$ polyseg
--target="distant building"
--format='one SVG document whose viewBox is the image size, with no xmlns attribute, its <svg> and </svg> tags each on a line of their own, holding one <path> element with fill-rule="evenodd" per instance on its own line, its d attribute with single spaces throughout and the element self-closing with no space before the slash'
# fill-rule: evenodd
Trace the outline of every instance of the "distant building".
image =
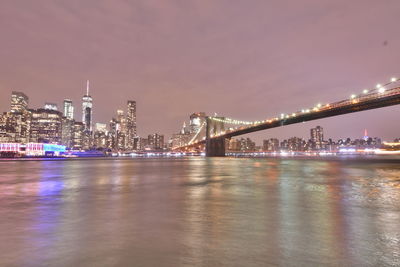
<svg viewBox="0 0 400 267">
<path fill-rule="evenodd" d="M 267 140 L 263 140 L 263 150 L 266 151 L 279 151 L 279 140 L 275 138 L 271 138 Z"/>
<path fill-rule="evenodd" d="M 140 138 L 140 144 L 141 150 L 151 150 L 150 146 L 149 148 L 149 143 L 147 138 Z"/>
<path fill-rule="evenodd" d="M 156 134 L 148 135 L 148 147 L 153 150 L 162 150 L 164 147 L 164 135 L 162 135 L 155 133 Z"/>
<path fill-rule="evenodd" d="M 85 129 L 85 131 L 92 131 L 92 126 L 93 106 L 93 100 L 91 96 L 89 94 L 89 81 L 87 81 L 87 90 L 85 95 L 83 96 L 82 101 L 82 121 L 84 125 Z"/>
<path fill-rule="evenodd" d="M 323 128 L 320 126 L 315 126 L 317 127 L 313 128 L 310 130 L 311 140 L 312 141 L 314 146 L 313 148 L 317 150 L 323 149 L 324 147 L 324 137 Z"/>
<path fill-rule="evenodd" d="M 81 122 L 74 122 L 73 139 L 73 149 L 76 150 L 82 150 L 83 148 L 83 143 L 85 127 L 83 123 Z"/>
<path fill-rule="evenodd" d="M 65 117 L 62 117 L 62 129 L 61 144 L 67 147 L 68 148 L 72 148 L 73 146 L 74 127 L 75 120 Z"/>
<path fill-rule="evenodd" d="M 228 150 L 231 151 L 253 152 L 256 151 L 256 147 L 255 142 L 254 142 L 249 138 L 242 138 L 238 139 L 234 138 L 231 138 L 227 144 Z"/>
<path fill-rule="evenodd" d="M 205 112 L 198 112 L 190 115 L 190 117 L 189 130 L 191 134 L 196 134 L 204 123 L 205 123 L 206 119 L 206 115 Z"/>
<path fill-rule="evenodd" d="M 96 123 L 95 131 L 102 132 L 106 133 L 107 131 L 107 125 L 104 123 Z"/>
<path fill-rule="evenodd" d="M 30 136 L 31 113 L 27 111 L 21 112 L 17 111 L 15 112 L 6 112 L 0 115 L 0 141 L 5 143 L 9 142 L 18 143 L 25 143 L 29 142 Z"/>
<path fill-rule="evenodd" d="M 181 130 L 179 133 L 173 134 L 169 143 L 170 143 L 172 149 L 179 147 L 181 147 L 188 144 L 192 137 L 192 135 L 189 130 L 186 126 L 186 123 L 184 122 Z"/>
<path fill-rule="evenodd" d="M 126 148 L 127 150 L 131 150 L 135 149 L 134 146 L 134 139 L 137 135 L 136 113 L 136 101 L 128 100 L 127 103 L 127 107 L 126 118 L 125 123 L 126 121 Z"/>
<path fill-rule="evenodd" d="M 31 114 L 30 133 L 30 139 L 29 137 L 30 142 L 43 143 L 47 143 L 60 144 L 62 135 L 62 113 L 58 111 L 52 110 L 40 109 L 34 110 L 30 110 Z"/>
<path fill-rule="evenodd" d="M 63 113 L 66 118 L 73 120 L 74 118 L 74 108 L 72 100 L 68 99 L 64 99 L 63 104 Z"/>
<path fill-rule="evenodd" d="M 296 137 L 291 137 L 293 138 L 289 138 L 287 142 L 287 149 L 290 151 L 297 151 L 295 152 L 305 151 L 306 149 L 306 143 L 302 138 Z"/>
<path fill-rule="evenodd" d="M 28 107 L 29 99 L 25 94 L 21 92 L 13 91 L 11 97 L 11 112 L 23 112 L 27 111 Z"/>
<path fill-rule="evenodd" d="M 57 111 L 58 109 L 57 104 L 53 103 L 45 103 L 44 108 L 44 109 L 49 110 L 53 110 Z"/>
</svg>

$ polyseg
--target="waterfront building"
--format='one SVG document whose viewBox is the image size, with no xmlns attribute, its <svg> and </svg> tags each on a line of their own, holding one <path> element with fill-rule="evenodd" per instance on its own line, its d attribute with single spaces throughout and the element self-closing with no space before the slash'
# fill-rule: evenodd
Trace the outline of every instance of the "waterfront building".
<svg viewBox="0 0 400 267">
<path fill-rule="evenodd" d="M 13 91 L 12 90 L 11 101 L 11 112 L 22 112 L 20 113 L 27 111 L 28 107 L 29 100 L 28 96 L 21 92 Z"/>
<path fill-rule="evenodd" d="M 263 150 L 266 151 L 279 151 L 279 140 L 276 138 L 269 138 L 271 139 L 263 140 Z"/>
<path fill-rule="evenodd" d="M 324 147 L 324 137 L 323 128 L 320 126 L 315 126 L 317 127 L 313 128 L 310 130 L 311 140 L 313 143 L 313 148 L 317 150 L 323 149 Z"/>
<path fill-rule="evenodd" d="M 135 136 L 133 140 L 133 150 L 139 151 L 142 150 L 141 143 L 140 139 L 142 139 L 138 136 Z"/>
<path fill-rule="evenodd" d="M 83 96 L 82 101 L 82 121 L 84 125 L 85 129 L 85 131 L 92 131 L 92 127 L 93 107 L 93 100 L 91 96 L 89 94 L 89 81 L 87 81 L 87 83 L 86 94 Z"/>
<path fill-rule="evenodd" d="M 306 149 L 306 143 L 302 138 L 296 137 L 292 137 L 287 140 L 287 149 L 290 151 L 298 152 L 307 150 Z"/>
<path fill-rule="evenodd" d="M 30 130 L 30 136 L 29 138 L 30 142 L 41 143 L 50 143 L 59 144 L 61 143 L 62 129 L 62 113 L 58 111 L 53 110 L 41 109 L 34 110 L 30 110 L 31 115 Z"/>
<path fill-rule="evenodd" d="M 234 138 L 229 139 L 231 140 L 225 141 L 227 142 L 226 144 L 228 148 L 229 151 L 237 151 L 248 152 L 252 152 L 256 150 L 256 144 L 249 138 L 242 138 L 238 139 Z"/>
<path fill-rule="evenodd" d="M 148 136 L 148 147 L 152 150 L 163 150 L 164 146 L 164 135 L 161 135 L 157 133 L 149 135 Z"/>
<path fill-rule="evenodd" d="M 68 99 L 64 99 L 63 104 L 63 115 L 67 118 L 73 120 L 74 118 L 74 108 L 72 100 Z"/>
<path fill-rule="evenodd" d="M 62 129 L 61 144 L 67 147 L 68 148 L 72 148 L 73 146 L 74 129 L 74 125 L 75 121 L 74 120 L 67 117 L 62 117 Z"/>
<path fill-rule="evenodd" d="M 125 150 L 125 134 L 124 132 L 125 128 L 124 126 L 123 111 L 119 110 L 117 112 L 117 118 L 112 118 L 109 125 L 110 130 L 108 134 L 108 140 L 109 148 L 115 151 L 121 151 Z"/>
<path fill-rule="evenodd" d="M 30 122 L 30 113 L 27 111 L 21 112 L 6 112 L 0 115 L 0 142 L 8 142 L 25 143 L 29 142 Z"/>
<path fill-rule="evenodd" d="M 139 150 L 151 150 L 150 146 L 149 148 L 149 143 L 147 138 L 140 138 L 140 147 L 141 149 Z"/>
<path fill-rule="evenodd" d="M 125 145 L 127 150 L 131 150 L 135 149 L 134 146 L 134 139 L 137 135 L 136 113 L 136 101 L 128 100 L 127 103 L 126 124 L 126 145 Z"/>
<path fill-rule="evenodd" d="M 73 137 L 73 146 L 72 146 L 74 150 L 82 150 L 83 148 L 83 139 L 85 126 L 84 126 L 83 122 L 74 122 Z"/>
</svg>

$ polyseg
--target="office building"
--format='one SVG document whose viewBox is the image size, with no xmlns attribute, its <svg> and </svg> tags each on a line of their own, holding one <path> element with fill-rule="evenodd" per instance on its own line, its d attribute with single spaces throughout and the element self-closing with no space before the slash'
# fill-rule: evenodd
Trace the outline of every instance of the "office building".
<svg viewBox="0 0 400 267">
<path fill-rule="evenodd" d="M 313 142 L 314 149 L 318 150 L 323 148 L 324 146 L 324 137 L 323 128 L 320 126 L 316 126 L 316 127 L 311 129 L 310 132 L 311 138 L 312 144 Z"/>
<path fill-rule="evenodd" d="M 25 112 L 28 108 L 29 98 L 25 94 L 21 92 L 13 91 L 11 97 L 11 112 Z"/>
<path fill-rule="evenodd" d="M 61 144 L 67 147 L 68 148 L 72 148 L 73 146 L 74 127 L 74 120 L 66 117 L 62 117 L 62 127 Z"/>
<path fill-rule="evenodd" d="M 82 101 L 82 121 L 84 125 L 85 129 L 85 131 L 92 131 L 92 127 L 93 107 L 93 100 L 91 96 L 89 94 L 89 81 L 87 81 L 87 83 L 86 94 L 83 96 Z"/>
<path fill-rule="evenodd" d="M 41 109 L 35 110 L 30 110 L 31 114 L 30 131 L 30 142 L 41 143 L 49 143 L 60 144 L 62 135 L 62 113 L 58 111 L 53 110 Z"/>
<path fill-rule="evenodd" d="M 82 150 L 83 148 L 83 138 L 85 126 L 84 125 L 82 122 L 74 122 L 73 139 L 73 149 L 76 150 Z"/>
<path fill-rule="evenodd" d="M 63 102 L 63 113 L 66 118 L 73 120 L 74 118 L 74 108 L 72 100 L 68 99 L 65 99 Z"/>
<path fill-rule="evenodd" d="M 148 147 L 153 150 L 162 150 L 164 147 L 164 135 L 161 135 L 157 133 L 149 135 L 148 136 Z"/>
<path fill-rule="evenodd" d="M 279 151 L 279 140 L 276 138 L 269 138 L 271 139 L 263 140 L 263 150 L 266 151 L 272 152 Z"/>
<path fill-rule="evenodd" d="M 134 147 L 134 139 L 137 135 L 136 114 L 136 101 L 129 100 L 127 103 L 126 124 L 126 149 L 130 150 L 135 148 Z"/>
</svg>

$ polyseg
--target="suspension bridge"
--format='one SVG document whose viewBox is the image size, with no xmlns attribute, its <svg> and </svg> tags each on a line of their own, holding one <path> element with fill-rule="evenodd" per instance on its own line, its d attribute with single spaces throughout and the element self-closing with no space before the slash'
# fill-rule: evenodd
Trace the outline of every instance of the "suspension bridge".
<svg viewBox="0 0 400 267">
<path fill-rule="evenodd" d="M 205 151 L 207 156 L 225 156 L 225 150 L 226 140 L 233 137 L 254 132 L 283 126 L 351 113 L 380 108 L 400 104 L 400 86 L 399 84 L 400 78 L 392 78 L 387 84 L 378 84 L 374 89 L 365 89 L 359 94 L 353 94 L 347 99 L 331 103 L 323 104 L 318 104 L 314 107 L 301 110 L 286 114 L 281 114 L 275 117 L 254 121 L 245 121 L 233 119 L 225 117 L 210 116 L 206 117 L 205 121 L 189 141 L 184 145 L 173 148 L 174 151 Z"/>
</svg>

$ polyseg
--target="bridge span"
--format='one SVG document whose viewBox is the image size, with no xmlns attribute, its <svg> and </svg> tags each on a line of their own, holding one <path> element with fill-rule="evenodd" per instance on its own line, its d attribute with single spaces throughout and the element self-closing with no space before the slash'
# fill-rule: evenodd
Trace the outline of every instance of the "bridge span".
<svg viewBox="0 0 400 267">
<path fill-rule="evenodd" d="M 244 122 L 217 117 L 206 117 L 206 137 L 201 140 L 193 140 L 188 144 L 184 146 L 173 149 L 179 151 L 199 149 L 205 149 L 207 156 L 225 156 L 225 140 L 233 137 L 254 132 L 283 126 L 293 124 L 341 115 L 368 110 L 380 108 L 400 104 L 400 86 L 388 89 L 386 87 L 396 82 L 400 81 L 400 79 L 393 79 L 390 83 L 380 86 L 379 84 L 376 89 L 370 90 L 364 90 L 362 94 L 358 95 L 353 95 L 348 99 L 324 105 L 320 104 L 312 108 L 299 111 L 288 114 L 281 114 L 280 117 L 271 118 L 260 121 L 250 122 Z M 226 124 L 247 124 L 234 129 L 231 128 L 227 130 L 212 134 L 210 129 L 213 121 L 215 121 Z"/>
</svg>

